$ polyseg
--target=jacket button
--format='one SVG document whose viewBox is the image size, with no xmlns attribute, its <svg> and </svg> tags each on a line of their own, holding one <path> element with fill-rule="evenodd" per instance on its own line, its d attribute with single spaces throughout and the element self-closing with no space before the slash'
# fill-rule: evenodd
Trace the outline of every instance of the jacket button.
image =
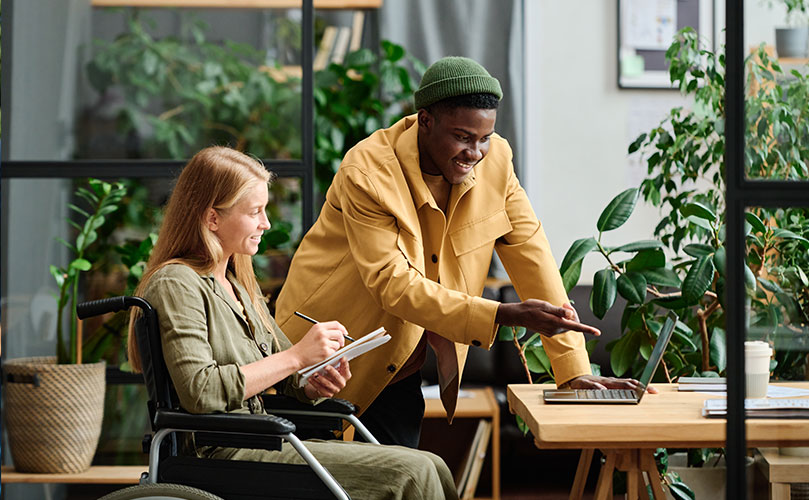
<svg viewBox="0 0 809 500">
<path fill-rule="evenodd" d="M 259 344 L 260 349 L 264 352 L 268 352 L 269 347 L 267 343 L 263 342 Z"/>
<path fill-rule="evenodd" d="M 436 254 L 432 254 L 431 259 L 431 260 L 433 263 L 437 263 L 438 262 L 438 258 Z"/>
<path fill-rule="evenodd" d="M 472 343 L 472 345 L 479 347 L 481 344 L 481 342 L 477 340 L 473 340 Z"/>
<path fill-rule="evenodd" d="M 392 373 L 396 371 L 396 369 L 395 365 L 391 364 L 392 365 L 388 365 L 387 370 Z"/>
</svg>

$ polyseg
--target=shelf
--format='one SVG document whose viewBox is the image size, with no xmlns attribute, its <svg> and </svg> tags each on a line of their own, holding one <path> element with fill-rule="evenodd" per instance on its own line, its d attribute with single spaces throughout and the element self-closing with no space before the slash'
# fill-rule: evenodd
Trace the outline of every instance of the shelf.
<svg viewBox="0 0 809 500">
<path fill-rule="evenodd" d="M 254 8 L 277 9 L 290 9 L 301 8 L 301 1 L 291 0 L 91 0 L 92 7 L 128 7 L 151 8 L 173 7 L 182 8 Z M 376 9 L 381 7 L 383 0 L 313 0 L 314 9 Z"/>
<path fill-rule="evenodd" d="M 38 473 L 23 473 L 17 472 L 10 466 L 3 466 L 0 476 L 3 484 L 12 483 L 64 483 L 87 484 L 138 484 L 141 474 L 147 471 L 147 466 L 142 465 L 138 466 L 91 466 L 88 470 L 78 473 L 60 473 L 56 474 Z"/>
</svg>

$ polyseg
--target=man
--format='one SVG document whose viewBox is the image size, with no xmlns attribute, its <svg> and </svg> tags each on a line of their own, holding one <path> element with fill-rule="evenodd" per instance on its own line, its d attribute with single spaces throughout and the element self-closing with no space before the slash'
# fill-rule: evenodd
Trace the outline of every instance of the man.
<svg viewBox="0 0 809 500">
<path fill-rule="evenodd" d="M 352 361 L 353 378 L 338 395 L 358 405 L 361 419 L 382 443 L 417 447 L 424 409 L 420 373 L 428 342 L 436 353 L 441 399 L 451 420 L 469 345 L 489 348 L 496 338 L 497 325 L 520 326 L 546 334 L 542 342 L 553 366 L 557 383 L 579 388 L 633 388 L 637 382 L 592 376 L 581 332 L 599 335 L 596 329 L 579 323 L 574 309 L 570 306 L 544 232 L 513 170 L 511 149 L 506 140 L 494 133 L 497 109 L 502 93 L 499 83 L 481 66 L 468 58 L 448 57 L 437 61 L 426 71 L 414 99 L 418 114 L 406 117 L 389 128 L 375 132 L 347 153 L 326 196 L 326 201 L 318 220 L 301 242 L 277 302 L 276 320 L 294 343 L 312 326 L 294 315 L 295 310 L 319 320 L 339 320 L 353 336 L 361 336 L 383 325 L 393 340 Z M 493 250 L 497 251 L 523 303 L 507 304 L 481 298 Z"/>
</svg>

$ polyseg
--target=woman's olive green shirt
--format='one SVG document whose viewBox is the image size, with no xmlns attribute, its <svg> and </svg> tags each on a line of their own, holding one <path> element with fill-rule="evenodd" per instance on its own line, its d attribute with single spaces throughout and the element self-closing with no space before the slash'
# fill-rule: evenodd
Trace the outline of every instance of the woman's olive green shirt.
<svg viewBox="0 0 809 500">
<path fill-rule="evenodd" d="M 273 332 L 267 331 L 243 286 L 229 273 L 228 278 L 244 308 L 244 313 L 211 274 L 201 275 L 186 265 L 170 264 L 160 269 L 151 276 L 143 296 L 157 311 L 161 333 L 164 358 L 183 409 L 192 413 L 236 412 L 247 413 L 264 413 L 261 397 L 255 396 L 245 400 L 245 378 L 239 367 L 259 360 L 271 354 L 291 347 L 291 343 L 270 317 Z M 310 401 L 296 385 L 294 375 L 275 385 L 276 391 L 293 396 L 302 401 Z"/>
</svg>

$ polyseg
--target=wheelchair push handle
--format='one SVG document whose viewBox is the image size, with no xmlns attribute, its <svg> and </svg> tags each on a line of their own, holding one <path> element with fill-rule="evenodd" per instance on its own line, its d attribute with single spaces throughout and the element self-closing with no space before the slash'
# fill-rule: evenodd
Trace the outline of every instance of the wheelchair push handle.
<svg viewBox="0 0 809 500">
<path fill-rule="evenodd" d="M 111 312 L 115 312 L 127 309 L 133 306 L 140 307 L 144 312 L 151 311 L 151 306 L 144 300 L 138 297 L 125 296 L 114 297 L 91 301 L 81 303 L 77 305 L 76 310 L 79 319 L 83 319 Z"/>
</svg>

